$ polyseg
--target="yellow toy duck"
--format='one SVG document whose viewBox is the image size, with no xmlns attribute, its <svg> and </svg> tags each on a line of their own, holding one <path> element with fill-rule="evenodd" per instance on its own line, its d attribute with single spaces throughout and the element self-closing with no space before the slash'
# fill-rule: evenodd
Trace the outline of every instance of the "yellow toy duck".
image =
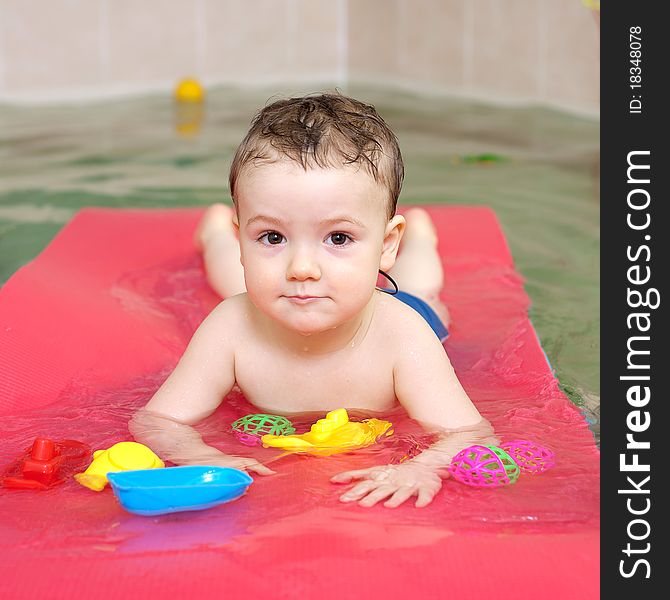
<svg viewBox="0 0 670 600">
<path fill-rule="evenodd" d="M 105 450 L 94 451 L 94 459 L 84 473 L 77 474 L 73 477 L 82 485 L 96 491 L 102 491 L 108 482 L 106 475 L 111 472 L 145 469 L 160 468 L 165 466 L 162 460 L 152 451 L 142 444 L 135 442 L 120 442 Z"/>
<path fill-rule="evenodd" d="M 359 422 L 350 422 L 346 409 L 342 408 L 327 413 L 326 417 L 312 425 L 310 431 L 304 434 L 284 435 L 279 436 L 269 434 L 262 436 L 261 440 L 264 447 L 271 447 L 282 448 L 288 453 L 308 453 L 320 456 L 326 456 L 350 451 L 372 445 L 383 433 L 387 436 L 393 433 L 391 422 L 372 418 Z"/>
<path fill-rule="evenodd" d="M 174 97 L 176 101 L 184 103 L 199 103 L 203 102 L 205 95 L 205 91 L 202 85 L 195 79 L 191 78 L 180 80 L 174 91 Z"/>
</svg>

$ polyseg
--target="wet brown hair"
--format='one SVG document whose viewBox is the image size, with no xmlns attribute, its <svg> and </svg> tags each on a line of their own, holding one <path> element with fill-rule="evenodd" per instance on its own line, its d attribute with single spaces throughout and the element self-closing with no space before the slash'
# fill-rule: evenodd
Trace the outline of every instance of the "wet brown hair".
<svg viewBox="0 0 670 600">
<path fill-rule="evenodd" d="M 230 192 L 235 203 L 236 184 L 244 168 L 251 164 L 271 163 L 284 159 L 292 160 L 305 169 L 317 167 L 326 168 L 354 164 L 358 164 L 370 174 L 376 182 L 388 190 L 387 214 L 389 219 L 394 215 L 404 176 L 404 165 L 396 136 L 372 106 L 338 93 L 303 96 L 275 101 L 261 109 L 254 118 L 247 134 L 239 146 L 232 162 L 229 177 Z"/>
</svg>

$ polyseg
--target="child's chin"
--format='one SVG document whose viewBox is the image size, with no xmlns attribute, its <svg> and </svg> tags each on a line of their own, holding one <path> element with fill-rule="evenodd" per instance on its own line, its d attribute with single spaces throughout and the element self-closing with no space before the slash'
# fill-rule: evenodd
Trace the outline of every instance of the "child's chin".
<svg viewBox="0 0 670 600">
<path fill-rule="evenodd" d="M 294 324 L 289 327 L 298 334 L 306 337 L 319 334 L 329 330 L 335 329 L 336 325 L 329 326 L 321 325 L 313 325 L 309 326 L 301 325 L 296 325 Z"/>
<path fill-rule="evenodd" d="M 289 320 L 288 322 L 284 322 L 284 326 L 288 328 L 296 333 L 308 337 L 306 336 L 316 335 L 337 328 L 338 323 L 332 323 L 326 319 L 315 319 L 310 321 L 296 320 Z"/>
</svg>

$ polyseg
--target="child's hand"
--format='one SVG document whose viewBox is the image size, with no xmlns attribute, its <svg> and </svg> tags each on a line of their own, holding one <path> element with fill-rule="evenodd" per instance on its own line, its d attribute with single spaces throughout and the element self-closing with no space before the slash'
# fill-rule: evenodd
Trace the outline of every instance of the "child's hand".
<svg viewBox="0 0 670 600">
<path fill-rule="evenodd" d="M 221 466 L 226 466 L 242 470 L 250 471 L 260 475 L 269 475 L 276 474 L 276 472 L 270 469 L 261 463 L 260 463 L 254 459 L 234 456 L 225 456 L 226 460 L 225 464 L 221 463 Z"/>
<path fill-rule="evenodd" d="M 384 499 L 389 498 L 383 506 L 394 508 L 403 503 L 412 496 L 417 496 L 416 507 L 426 507 L 442 487 L 442 477 L 443 473 L 436 468 L 408 461 L 399 465 L 389 465 L 373 467 L 366 469 L 343 472 L 331 478 L 331 482 L 338 483 L 348 483 L 355 479 L 362 480 L 339 498 L 343 502 L 359 501 L 360 506 L 369 507 Z"/>
<path fill-rule="evenodd" d="M 276 473 L 264 465 L 254 459 L 250 458 L 228 455 L 213 449 L 214 451 L 205 455 L 200 455 L 189 460 L 180 461 L 180 464 L 186 464 L 216 466 L 229 467 L 252 472 L 261 475 L 271 475 Z"/>
</svg>

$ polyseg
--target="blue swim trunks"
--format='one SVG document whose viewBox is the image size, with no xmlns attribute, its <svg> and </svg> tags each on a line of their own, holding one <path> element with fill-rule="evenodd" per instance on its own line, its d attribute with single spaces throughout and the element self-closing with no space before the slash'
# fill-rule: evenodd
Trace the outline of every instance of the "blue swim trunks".
<svg viewBox="0 0 670 600">
<path fill-rule="evenodd" d="M 433 330 L 442 343 L 449 335 L 448 330 L 434 310 L 422 299 L 407 292 L 399 291 L 395 294 L 390 293 L 394 290 L 386 289 L 381 290 L 392 295 L 418 312 L 427 322 Z"/>
</svg>

